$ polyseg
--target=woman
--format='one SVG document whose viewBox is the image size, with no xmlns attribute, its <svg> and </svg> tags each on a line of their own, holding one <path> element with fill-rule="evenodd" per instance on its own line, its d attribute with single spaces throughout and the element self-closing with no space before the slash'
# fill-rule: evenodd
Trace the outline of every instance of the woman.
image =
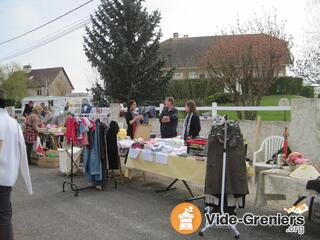
<svg viewBox="0 0 320 240">
<path fill-rule="evenodd" d="M 126 122 L 128 127 L 127 130 L 127 136 L 130 136 L 132 140 L 133 138 L 134 140 L 134 134 L 138 121 L 143 119 L 143 116 L 138 114 L 136 111 L 137 105 L 135 101 L 136 100 L 130 100 L 128 104 L 128 109 L 125 116 L 126 118 Z"/>
<path fill-rule="evenodd" d="M 194 102 L 192 101 L 187 101 L 185 105 L 185 111 L 187 112 L 187 116 L 185 120 L 182 134 L 182 138 L 185 140 L 192 139 L 198 137 L 201 130 L 200 120 L 199 117 L 196 112 L 196 106 Z"/>
<path fill-rule="evenodd" d="M 27 155 L 29 164 L 31 164 L 31 155 L 34 143 L 37 141 L 38 133 L 38 127 L 41 123 L 40 117 L 43 110 L 44 109 L 40 106 L 35 106 L 37 107 L 34 107 L 32 114 L 26 118 L 26 123 L 25 121 L 24 129 L 23 134 L 24 132 L 24 138 L 26 143 L 27 149 Z"/>
</svg>

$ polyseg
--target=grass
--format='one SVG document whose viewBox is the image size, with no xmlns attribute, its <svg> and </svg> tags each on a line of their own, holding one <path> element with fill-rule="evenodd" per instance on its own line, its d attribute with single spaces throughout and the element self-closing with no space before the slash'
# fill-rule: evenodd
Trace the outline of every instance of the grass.
<svg viewBox="0 0 320 240">
<path fill-rule="evenodd" d="M 261 116 L 261 120 L 268 121 L 284 121 L 286 118 L 286 121 L 290 121 L 291 115 L 290 116 L 290 111 L 258 111 L 257 116 Z M 303 98 L 302 96 L 292 95 L 272 95 L 270 96 L 264 96 L 262 99 L 261 105 L 259 106 L 278 106 L 278 103 L 281 98 L 287 98 L 291 103 L 291 99 L 296 98 Z M 238 119 L 238 118 L 235 111 L 218 111 L 218 115 L 223 115 L 228 114 L 229 118 L 234 120 Z M 184 118 L 185 117 L 185 113 L 179 112 L 179 116 L 180 118 Z M 234 106 L 231 104 L 222 104 L 219 106 Z"/>
</svg>

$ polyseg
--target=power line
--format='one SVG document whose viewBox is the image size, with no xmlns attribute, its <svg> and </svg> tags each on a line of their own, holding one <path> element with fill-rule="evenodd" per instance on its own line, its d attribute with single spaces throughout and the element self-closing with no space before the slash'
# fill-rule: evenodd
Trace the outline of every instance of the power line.
<svg viewBox="0 0 320 240">
<path fill-rule="evenodd" d="M 95 0 L 89 0 L 81 5 L 65 13 L 37 27 L 26 32 L 15 37 L 9 39 L 2 42 L 0 42 L 0 45 L 2 45 L 15 40 L 29 34 L 46 26 L 58 20 L 75 11 L 90 3 L 94 1 Z"/>
<path fill-rule="evenodd" d="M 76 22 L 76 24 L 74 23 L 65 28 L 62 29 L 58 31 L 57 32 L 56 34 L 52 34 L 48 35 L 45 39 L 34 44 L 21 50 L 20 50 L 13 54 L 8 56 L 1 59 L 0 58 L 0 62 L 9 60 L 13 58 L 17 57 L 35 50 L 50 43 L 59 39 L 82 28 L 92 21 L 91 20 L 89 16 Z"/>
</svg>

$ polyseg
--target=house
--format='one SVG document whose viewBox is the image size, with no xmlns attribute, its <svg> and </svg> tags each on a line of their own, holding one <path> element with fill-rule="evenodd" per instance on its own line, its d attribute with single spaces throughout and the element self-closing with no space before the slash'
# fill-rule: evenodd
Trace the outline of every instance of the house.
<svg viewBox="0 0 320 240">
<path fill-rule="evenodd" d="M 278 73 L 279 76 L 286 76 L 286 68 L 291 62 L 290 53 L 285 41 L 263 34 L 232 35 L 214 36 L 193 37 L 189 37 L 186 35 L 180 38 L 178 33 L 174 33 L 173 38 L 166 40 L 160 44 L 160 54 L 166 61 L 166 65 L 163 70 L 169 69 L 173 67 L 175 68 L 174 72 L 173 79 L 194 79 L 209 78 L 209 75 L 202 63 L 203 57 L 207 54 L 209 49 L 213 49 L 216 43 L 225 41 L 228 45 L 241 39 L 241 42 L 250 42 L 256 43 L 260 41 L 260 43 L 267 39 L 281 44 L 285 56 L 283 57 L 282 66 Z M 233 41 L 230 41 L 231 37 Z"/>
<path fill-rule="evenodd" d="M 28 82 L 28 96 L 64 96 L 70 94 L 74 88 L 64 68 L 62 67 L 47 68 L 39 69 L 32 69 L 31 65 L 23 65 L 23 71 L 27 74 Z"/>
</svg>

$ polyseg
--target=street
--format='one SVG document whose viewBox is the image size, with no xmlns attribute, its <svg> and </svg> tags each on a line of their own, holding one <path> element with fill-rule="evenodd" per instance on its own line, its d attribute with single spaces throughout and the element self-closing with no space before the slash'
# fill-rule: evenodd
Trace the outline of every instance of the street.
<svg viewBox="0 0 320 240">
<path fill-rule="evenodd" d="M 113 183 L 109 181 L 105 191 L 88 190 L 79 193 L 79 197 L 74 197 L 71 192 L 62 193 L 62 184 L 66 177 L 56 175 L 56 170 L 40 168 L 31 166 L 31 174 L 34 190 L 34 196 L 28 196 L 20 178 L 12 196 L 14 213 L 13 217 L 15 240 L 85 240 L 89 239 L 102 240 L 165 240 L 184 239 L 234 239 L 232 233 L 225 229 L 211 229 L 206 233 L 204 238 L 200 237 L 196 234 L 186 237 L 175 232 L 170 225 L 169 219 L 172 208 L 186 197 L 186 192 L 183 188 L 165 193 L 157 194 L 153 191 L 166 186 L 147 179 L 146 183 L 140 180 L 126 181 L 118 185 L 118 189 L 114 189 Z M 279 228 L 271 228 L 238 226 L 242 239 L 318 239 L 319 232 L 314 224 L 307 223 L 307 232 L 303 237 L 296 234 L 287 235 Z M 252 210 L 252 203 L 248 201 L 246 210 L 240 210 L 240 214 Z M 76 183 L 84 184 L 83 176 L 75 178 Z M 265 209 L 260 210 L 264 213 L 272 213 Z M 200 208 L 204 206 L 198 204 Z"/>
</svg>

